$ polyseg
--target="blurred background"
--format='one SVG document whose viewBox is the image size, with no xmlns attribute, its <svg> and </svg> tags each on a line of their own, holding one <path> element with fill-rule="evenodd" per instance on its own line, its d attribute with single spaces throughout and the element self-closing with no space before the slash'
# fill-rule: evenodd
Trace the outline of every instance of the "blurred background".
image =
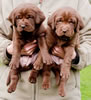
<svg viewBox="0 0 91 100">
<path fill-rule="evenodd" d="M 91 3 L 91 0 L 88 1 Z"/>
</svg>

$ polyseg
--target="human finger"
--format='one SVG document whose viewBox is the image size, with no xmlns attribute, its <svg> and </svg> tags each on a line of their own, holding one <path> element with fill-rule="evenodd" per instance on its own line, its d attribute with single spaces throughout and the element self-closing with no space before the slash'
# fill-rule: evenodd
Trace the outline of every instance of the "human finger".
<svg viewBox="0 0 91 100">
<path fill-rule="evenodd" d="M 27 51 L 31 50 L 32 48 L 36 48 L 37 46 L 37 44 L 31 44 L 27 46 L 24 46 L 24 50 Z"/>
</svg>

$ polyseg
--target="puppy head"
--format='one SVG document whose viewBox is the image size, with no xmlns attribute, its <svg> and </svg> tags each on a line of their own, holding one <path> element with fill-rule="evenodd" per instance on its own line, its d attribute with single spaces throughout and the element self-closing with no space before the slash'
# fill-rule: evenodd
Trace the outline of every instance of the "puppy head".
<svg viewBox="0 0 91 100">
<path fill-rule="evenodd" d="M 15 26 L 18 32 L 26 31 L 27 32 L 33 32 L 35 30 L 36 24 L 38 26 L 39 25 L 44 21 L 45 17 L 42 11 L 40 11 L 40 9 L 34 5 L 30 3 L 25 3 L 27 4 L 22 4 L 15 8 L 11 13 L 8 19 L 9 19 L 9 20 L 12 24 L 13 25 Z"/>
<path fill-rule="evenodd" d="M 77 12 L 78 11 L 76 11 L 72 8 L 69 7 L 65 8 L 67 7 L 59 9 L 58 10 L 54 12 L 52 16 L 49 17 L 48 22 L 49 27 L 50 26 L 52 30 L 54 30 L 57 36 L 66 41 L 67 40 L 71 39 L 75 34 L 79 32 L 79 30 L 81 30 L 84 26 L 82 20 L 80 16 Z"/>
</svg>

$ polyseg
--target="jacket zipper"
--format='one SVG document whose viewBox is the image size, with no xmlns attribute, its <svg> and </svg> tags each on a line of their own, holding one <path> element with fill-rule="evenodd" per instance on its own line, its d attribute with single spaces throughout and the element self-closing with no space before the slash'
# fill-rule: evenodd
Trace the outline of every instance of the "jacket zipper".
<svg viewBox="0 0 91 100">
<path fill-rule="evenodd" d="M 34 84 L 34 100 L 36 100 L 36 84 Z M 38 7 L 41 8 L 43 0 L 39 0 L 39 2 Z"/>
<path fill-rule="evenodd" d="M 36 84 L 34 84 L 34 100 L 36 100 Z"/>
</svg>

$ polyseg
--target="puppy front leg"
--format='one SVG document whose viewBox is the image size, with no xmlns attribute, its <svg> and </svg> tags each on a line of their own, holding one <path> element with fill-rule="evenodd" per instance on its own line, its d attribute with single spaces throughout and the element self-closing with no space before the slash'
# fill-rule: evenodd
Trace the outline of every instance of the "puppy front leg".
<svg viewBox="0 0 91 100">
<path fill-rule="evenodd" d="M 40 50 L 38 54 L 38 55 L 33 65 L 34 67 L 34 69 L 39 70 L 43 68 L 43 62 Z"/>
<path fill-rule="evenodd" d="M 68 79 L 68 78 L 70 74 L 71 65 L 72 59 L 74 48 L 73 46 L 69 46 L 65 48 L 64 47 L 65 53 L 64 60 L 61 67 L 61 76 L 66 79 Z"/>
<path fill-rule="evenodd" d="M 19 62 L 21 50 L 21 44 L 19 40 L 19 36 L 17 31 L 16 30 L 14 26 L 13 31 L 13 51 L 12 58 L 9 65 L 10 65 L 10 68 L 13 69 L 19 68 Z"/>
<path fill-rule="evenodd" d="M 51 57 L 48 51 L 47 43 L 46 42 L 45 37 L 39 37 L 38 40 L 39 47 L 40 49 L 41 55 L 43 59 L 43 63 L 47 64 L 48 65 L 52 64 L 53 62 Z"/>
</svg>

